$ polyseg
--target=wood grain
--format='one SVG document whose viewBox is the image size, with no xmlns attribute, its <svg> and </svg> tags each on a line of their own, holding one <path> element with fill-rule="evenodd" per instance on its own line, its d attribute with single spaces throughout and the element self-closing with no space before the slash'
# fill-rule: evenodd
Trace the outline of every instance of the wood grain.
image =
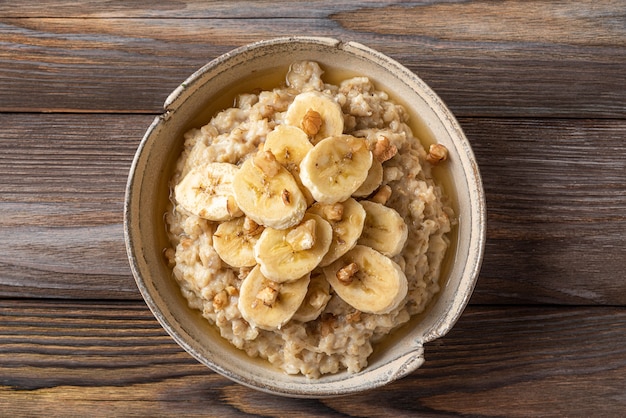
<svg viewBox="0 0 626 418">
<path fill-rule="evenodd" d="M 72 13 L 75 17 L 41 18 L 49 7 L 32 5 L 23 11 L 0 11 L 0 18 L 0 37 L 5 42 L 0 54 L 0 111 L 43 111 L 42 103 L 46 103 L 47 110 L 140 113 L 158 112 L 165 97 L 192 72 L 217 56 L 237 46 L 267 38 L 303 34 L 359 41 L 395 58 L 422 77 L 447 103 L 458 116 L 571 117 L 625 117 L 626 91 L 614 87 L 626 85 L 624 41 L 626 30 L 619 1 L 560 3 L 509 1 L 496 4 L 478 1 L 455 5 L 445 2 L 393 5 L 382 3 L 346 4 L 322 7 L 313 15 L 302 16 L 301 7 L 271 7 L 257 17 L 251 17 L 261 5 L 228 6 L 223 2 L 202 7 L 198 3 L 178 4 L 184 12 L 182 18 L 141 17 L 142 6 L 125 10 L 120 1 L 112 9 L 94 7 Z M 128 18 L 106 17 L 111 9 L 117 15 L 128 12 Z M 58 2 L 60 13 L 72 3 Z M 547 15 L 546 19 L 536 19 L 539 14 Z"/>
<path fill-rule="evenodd" d="M 487 200 L 488 238 L 483 267 L 473 302 L 501 303 L 625 304 L 626 284 L 622 279 L 626 266 L 623 249 L 626 245 L 626 151 L 624 140 L 626 136 L 626 122 L 622 120 L 587 120 L 463 119 L 461 123 L 471 141 L 481 169 Z"/>
<path fill-rule="evenodd" d="M 99 115 L 95 116 L 77 115 L 0 114 L 0 196 L 0 239 L 7 244 L 0 253 L 0 294 L 18 296 L 101 298 L 139 298 L 128 264 L 123 237 L 123 205 L 126 181 L 133 156 L 145 129 L 149 126 L 153 116 Z"/>
<path fill-rule="evenodd" d="M 0 2 L 0 239 L 4 244 L 0 252 L 0 416 L 286 416 L 472 416 L 541 417 L 584 416 L 621 417 L 626 409 L 626 256 L 626 23 L 623 0 L 544 1 L 540 0 L 320 1 L 143 1 L 7 0 Z M 370 393 L 324 400 L 279 398 L 238 385 L 199 364 L 165 333 L 140 297 L 129 269 L 123 241 L 123 199 L 128 170 L 138 143 L 168 94 L 196 69 L 232 48 L 263 39 L 295 35 L 327 36 L 361 42 L 400 61 L 430 85 L 456 114 L 477 156 L 487 197 L 488 221 L 486 253 L 478 284 L 466 311 L 449 335 L 426 345 L 426 364 L 407 378 Z"/>
<path fill-rule="evenodd" d="M 158 416 L 181 414 L 187 416 L 253 414 L 267 416 L 282 416 L 289 410 L 291 416 L 396 416 L 462 414 L 489 416 L 580 416 L 589 415 L 615 416 L 626 407 L 623 391 L 626 384 L 626 312 L 625 308 L 470 307 L 449 335 L 426 346 L 426 364 L 409 377 L 369 393 L 325 400 L 299 400 L 275 397 L 233 383 L 196 362 L 167 336 L 141 302 L 92 302 L 24 300 L 0 300 L 0 405 L 13 405 L 12 416 L 30 416 L 44 413 L 48 416 L 86 415 L 109 415 Z M 94 409 L 103 403 L 107 404 L 106 410 Z"/>
<path fill-rule="evenodd" d="M 488 219 L 488 240 L 482 271 L 471 303 L 541 303 L 626 305 L 626 282 L 618 279 L 626 269 L 623 249 L 626 245 L 626 123 L 620 120 L 550 120 L 465 118 L 459 120 L 474 148 L 482 174 L 487 197 Z M 0 114 L 0 212 L 0 240 L 14 243 L 0 252 L 0 295 L 19 297 L 132 298 L 140 298 L 129 270 L 123 240 L 122 216 L 125 182 L 135 150 L 153 116 L 146 115 L 54 114 Z"/>
<path fill-rule="evenodd" d="M 35 3 L 24 3 L 17 0 L 6 0 L 0 6 L 0 17 L 48 17 L 71 18 L 143 18 L 150 17 L 173 18 L 230 18 L 249 19 L 285 17 L 300 18 L 325 17 L 338 11 L 348 11 L 358 9 L 364 6 L 379 8 L 399 3 L 393 0 L 362 0 L 358 2 L 342 0 L 330 3 L 324 0 L 295 1 L 290 4 L 275 0 L 219 1 L 185 0 L 181 1 L 155 2 L 136 0 L 132 2 L 121 0 L 110 0 L 105 3 L 94 1 L 86 1 L 80 2 L 83 7 L 76 7 L 76 1 L 68 0 L 45 0 Z"/>
</svg>

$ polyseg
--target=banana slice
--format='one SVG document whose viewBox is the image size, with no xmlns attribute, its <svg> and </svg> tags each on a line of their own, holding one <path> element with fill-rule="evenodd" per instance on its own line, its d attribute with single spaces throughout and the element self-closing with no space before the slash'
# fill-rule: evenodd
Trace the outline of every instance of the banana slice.
<svg viewBox="0 0 626 418">
<path fill-rule="evenodd" d="M 251 326 L 267 330 L 279 329 L 291 319 L 302 303 L 306 295 L 310 279 L 309 274 L 297 280 L 287 283 L 278 283 L 270 280 L 261 273 L 260 266 L 255 266 L 244 279 L 239 290 L 238 308 L 242 316 Z"/>
<path fill-rule="evenodd" d="M 222 260 L 229 265 L 233 267 L 250 267 L 256 265 L 256 261 L 254 257 L 254 247 L 263 229 L 263 227 L 246 217 L 241 217 L 233 220 L 220 223 L 213 235 L 213 244 L 214 248 Z"/>
<path fill-rule="evenodd" d="M 328 222 L 316 215 L 307 213 L 304 217 L 302 223 L 296 226 L 282 230 L 267 228 L 263 231 L 254 249 L 255 258 L 265 276 L 277 282 L 286 282 L 295 280 L 312 271 L 319 263 L 330 247 L 332 240 L 332 228 Z"/>
<path fill-rule="evenodd" d="M 292 172 L 299 173 L 299 164 L 305 156 L 313 147 L 306 134 L 298 127 L 287 125 L 278 125 L 275 129 L 267 134 L 264 149 L 273 153 L 279 163 Z"/>
<path fill-rule="evenodd" d="M 274 130 L 267 134 L 264 149 L 272 152 L 275 156 L 277 161 L 289 171 L 293 176 L 304 195 L 307 201 L 307 205 L 311 205 L 314 201 L 313 197 L 306 187 L 303 186 L 300 179 L 300 163 L 305 156 L 313 147 L 306 134 L 302 129 L 289 125 L 278 125 Z"/>
<path fill-rule="evenodd" d="M 239 170 L 237 166 L 227 163 L 215 162 L 190 170 L 174 189 L 174 196 L 178 204 L 189 212 L 205 219 L 213 221 L 222 221 L 231 219 L 242 215 L 233 195 L 233 180 L 235 175 Z"/>
<path fill-rule="evenodd" d="M 408 228 L 403 219 L 396 210 L 378 203 L 370 201 L 362 201 L 360 202 L 366 213 L 365 222 L 361 236 L 358 241 L 358 244 L 368 246 L 389 257 L 393 257 L 401 252 L 408 237 Z"/>
<path fill-rule="evenodd" d="M 341 202 L 349 198 L 363 183 L 367 177 L 372 163 L 372 154 L 368 148 L 367 140 L 348 135 L 341 135 L 327 138 L 321 141 L 305 156 L 300 165 L 300 174 L 302 182 L 309 190 L 317 202 L 332 203 Z"/>
<path fill-rule="evenodd" d="M 286 111 L 285 118 L 286 124 L 300 128 L 311 138 L 311 142 L 315 144 L 325 138 L 331 136 L 341 135 L 343 133 L 344 123 L 343 114 L 340 105 L 329 96 L 321 92 L 315 91 L 309 91 L 297 95 Z"/>
<path fill-rule="evenodd" d="M 351 196 L 358 197 L 364 197 L 368 196 L 376 190 L 381 184 L 383 180 L 383 176 L 384 172 L 382 163 L 377 159 L 373 157 L 372 163 L 367 176 L 365 180 L 362 184 Z"/>
<path fill-rule="evenodd" d="M 347 303 L 359 311 L 377 314 L 383 314 L 388 313 L 397 308 L 405 298 L 408 290 L 407 279 L 400 266 L 387 257 L 373 249 L 362 245 L 357 245 L 342 257 L 329 266 L 324 268 L 324 272 L 328 281 L 337 295 Z"/>
<path fill-rule="evenodd" d="M 308 291 L 302 303 L 291 319 L 306 322 L 317 319 L 324 310 L 331 297 L 330 294 L 330 286 L 323 272 L 320 272 L 316 274 L 311 274 L 310 282 L 308 286 Z"/>
<path fill-rule="evenodd" d="M 366 215 L 364 208 L 354 198 L 350 198 L 343 202 L 331 204 L 315 203 L 306 211 L 320 216 L 330 223 L 333 230 L 333 237 L 331 245 L 328 251 L 321 261 L 320 266 L 327 266 L 339 258 L 355 246 L 362 232 Z"/>
<path fill-rule="evenodd" d="M 246 215 L 257 223 L 271 228 L 282 229 L 288 228 L 299 223 L 304 215 L 307 205 L 305 198 L 293 176 L 276 161 L 272 153 L 267 151 L 260 151 L 253 157 L 248 159 L 243 163 L 233 179 L 232 186 L 236 203 Z"/>
</svg>

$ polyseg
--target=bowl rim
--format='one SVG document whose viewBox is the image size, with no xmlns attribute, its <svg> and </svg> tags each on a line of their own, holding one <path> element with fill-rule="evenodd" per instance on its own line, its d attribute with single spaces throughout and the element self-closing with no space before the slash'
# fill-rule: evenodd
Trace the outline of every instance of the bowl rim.
<svg viewBox="0 0 626 418">
<path fill-rule="evenodd" d="M 469 142 L 455 117 L 435 92 L 413 72 L 395 60 L 373 49 L 354 41 L 345 42 L 327 37 L 293 36 L 262 40 L 238 47 L 212 60 L 194 72 L 167 97 L 163 106 L 164 113 L 156 117 L 145 133 L 138 147 L 130 168 L 124 202 L 124 232 L 126 248 L 133 276 L 143 298 L 153 314 L 168 334 L 191 355 L 214 371 L 236 382 L 257 390 L 289 397 L 318 398 L 350 394 L 379 387 L 405 376 L 421 366 L 424 361 L 423 344 L 445 335 L 457 322 L 468 303 L 477 281 L 483 259 L 486 237 L 486 203 L 480 172 Z M 360 385 L 340 388 L 335 384 L 326 385 L 319 381 L 314 380 L 303 386 L 286 388 L 279 385 L 260 385 L 237 372 L 222 367 L 218 364 L 208 360 L 199 353 L 180 335 L 175 331 L 148 289 L 140 261 L 144 255 L 141 248 L 137 248 L 135 237 L 137 226 L 132 212 L 138 198 L 134 193 L 137 182 L 141 182 L 136 170 L 149 144 L 160 129 L 193 94 L 197 85 L 208 82 L 207 77 L 222 66 L 246 53 L 274 46 L 294 43 L 305 46 L 316 45 L 340 50 L 350 54 L 357 54 L 386 68 L 393 72 L 413 89 L 419 86 L 419 95 L 426 94 L 433 110 L 451 132 L 463 151 L 467 166 L 463 166 L 470 190 L 468 190 L 472 207 L 470 223 L 469 252 L 459 285 L 463 289 L 462 296 L 453 298 L 453 304 L 420 341 L 415 341 L 411 349 L 376 370 L 384 374 L 384 379 L 371 380 L 363 379 Z"/>
</svg>

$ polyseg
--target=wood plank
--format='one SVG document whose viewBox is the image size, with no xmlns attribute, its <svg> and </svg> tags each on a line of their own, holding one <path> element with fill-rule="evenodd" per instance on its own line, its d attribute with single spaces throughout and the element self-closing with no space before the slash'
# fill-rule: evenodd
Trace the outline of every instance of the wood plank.
<svg viewBox="0 0 626 418">
<path fill-rule="evenodd" d="M 479 284 L 473 299 L 477 303 L 514 303 L 625 304 L 626 284 L 622 279 L 626 266 L 623 250 L 626 245 L 626 170 L 626 121 L 571 120 L 463 119 L 461 123 L 472 143 L 482 174 L 486 193 L 488 217 L 488 242 Z"/>
<path fill-rule="evenodd" d="M 339 12 L 319 17 L 293 17 L 295 9 L 301 14 L 302 4 L 271 8 L 273 15 L 255 18 L 213 18 L 212 9 L 207 5 L 210 16 L 205 18 L 104 18 L 97 15 L 107 11 L 93 4 L 82 13 L 96 13 L 92 18 L 0 18 L 0 37 L 4 43 L 0 53 L 0 111 L 55 111 L 158 112 L 166 96 L 192 72 L 217 56 L 235 47 L 263 39 L 304 33 L 359 41 L 397 59 L 428 82 L 458 116 L 599 117 L 624 117 L 626 113 L 626 74 L 623 70 L 626 59 L 626 26 L 621 19 L 620 2 L 611 1 L 564 3 L 536 2 L 532 8 L 520 1 L 499 3 L 496 11 L 490 3 L 479 1 L 453 5 L 447 2 L 383 7 L 386 3 L 338 8 Z M 539 12 L 551 17 L 543 20 L 534 19 Z M 43 5 L 36 14 L 40 17 L 45 9 Z M 71 8 L 68 2 L 60 10 Z"/>
<path fill-rule="evenodd" d="M 178 415 L 199 416 L 211 411 L 211 415 L 259 414 L 266 416 L 282 416 L 286 410 L 295 416 L 430 416 L 467 414 L 473 416 L 618 416 L 626 407 L 624 392 L 626 385 L 626 309 L 613 307 L 469 307 L 449 335 L 426 346 L 426 364 L 411 375 L 374 392 L 324 400 L 300 400 L 276 397 L 240 386 L 212 372 L 195 361 L 168 337 L 141 302 L 118 303 L 32 300 L 0 300 L 0 406 L 14 416 L 48 415 L 57 416 L 98 414 L 150 416 Z"/>
<path fill-rule="evenodd" d="M 482 272 L 471 303 L 534 303 L 626 305 L 626 281 L 619 280 L 626 268 L 623 250 L 626 243 L 626 122 L 618 120 L 565 120 L 481 119 L 467 118 L 460 121 L 474 148 L 481 170 L 487 197 L 488 219 L 488 240 Z M 0 251 L 0 296 L 83 298 L 140 298 L 129 270 L 123 242 L 122 216 L 125 181 L 136 147 L 153 116 L 146 115 L 0 114 L 0 214 L 0 240 L 14 243 Z"/>
<path fill-rule="evenodd" d="M 57 297 L 102 298 L 140 298 L 129 270 L 123 235 L 123 205 L 126 181 L 134 153 L 144 132 L 152 121 L 153 116 L 94 115 L 74 115 L 0 114 L 0 122 L 4 128 L 0 133 L 0 239 L 7 244 L 0 253 L 0 295 Z"/>
<path fill-rule="evenodd" d="M 150 17 L 173 18 L 270 18 L 281 17 L 300 18 L 325 17 L 338 11 L 348 11 L 360 8 L 366 5 L 373 7 L 381 7 L 398 3 L 395 1 L 363 0 L 356 4 L 350 1 L 335 1 L 331 3 L 324 0 L 315 0 L 285 3 L 284 1 L 269 0 L 237 1 L 196 1 L 190 0 L 171 2 L 126 1 L 90 2 L 70 0 L 45 0 L 35 3 L 25 3 L 18 0 L 5 0 L 0 5 L 0 17 L 12 17 L 21 18 L 28 17 L 87 18 L 143 18 Z"/>
</svg>

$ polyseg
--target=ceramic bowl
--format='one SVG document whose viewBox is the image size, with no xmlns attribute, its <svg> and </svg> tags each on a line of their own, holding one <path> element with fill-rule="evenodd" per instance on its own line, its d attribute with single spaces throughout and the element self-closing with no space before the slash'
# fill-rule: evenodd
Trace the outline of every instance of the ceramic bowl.
<svg viewBox="0 0 626 418">
<path fill-rule="evenodd" d="M 469 143 L 454 117 L 438 96 L 417 76 L 399 63 L 380 53 L 355 42 L 343 42 L 330 38 L 293 37 L 263 41 L 238 48 L 212 61 L 189 77 L 165 101 L 163 113 L 154 119 L 139 146 L 131 168 L 126 190 L 124 227 L 126 244 L 132 271 L 139 289 L 155 317 L 176 342 L 199 361 L 214 371 L 238 383 L 270 393 L 293 397 L 318 398 L 350 394 L 379 387 L 412 373 L 424 362 L 424 344 L 445 335 L 459 318 L 471 295 L 479 272 L 485 242 L 485 201 L 479 171 Z M 189 308 L 162 255 L 167 243 L 163 218 L 168 199 L 168 182 L 174 162 L 182 150 L 182 134 L 197 121 L 222 107 L 231 107 L 233 92 L 252 88 L 251 81 L 272 73 L 272 69 L 280 68 L 283 73 L 294 60 L 316 60 L 324 67 L 347 73 L 365 75 L 373 79 L 377 87 L 402 100 L 412 116 L 433 139 L 449 148 L 449 159 L 445 165 L 449 177 L 448 192 L 455 203 L 459 220 L 447 270 L 441 280 L 442 289 L 425 311 L 390 335 L 386 344 L 377 347 L 370 358 L 368 367 L 355 375 L 344 372 L 315 379 L 284 374 L 263 360 L 252 359 L 220 337 L 218 332 L 195 310 Z"/>
</svg>

